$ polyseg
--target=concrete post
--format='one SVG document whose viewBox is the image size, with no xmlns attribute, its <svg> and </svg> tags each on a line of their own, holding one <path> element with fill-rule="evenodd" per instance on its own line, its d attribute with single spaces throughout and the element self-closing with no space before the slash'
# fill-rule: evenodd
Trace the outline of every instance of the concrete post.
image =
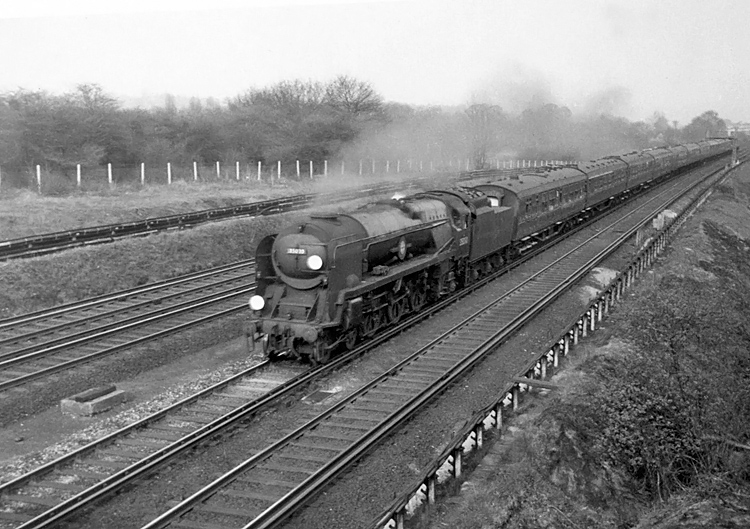
<svg viewBox="0 0 750 529">
<path fill-rule="evenodd" d="M 220 167 L 220 163 L 217 159 L 216 164 L 216 169 L 217 179 L 220 179 L 221 177 Z"/>
<path fill-rule="evenodd" d="M 145 184 L 145 163 L 141 163 L 141 185 L 144 186 Z"/>
<path fill-rule="evenodd" d="M 260 181 L 261 181 L 262 167 L 262 162 L 260 161 L 258 161 L 257 168 L 257 180 Z"/>
<path fill-rule="evenodd" d="M 167 175 L 168 185 L 171 185 L 172 181 L 171 162 L 168 162 L 167 167 Z"/>
<path fill-rule="evenodd" d="M 193 161 L 193 165 L 194 181 L 198 182 L 198 177 L 197 162 L 195 161 Z"/>
<path fill-rule="evenodd" d="M 108 163 L 107 165 L 108 177 L 108 184 L 111 186 L 113 182 L 112 173 L 112 167 L 111 163 Z"/>
<path fill-rule="evenodd" d="M 236 161 L 236 180 L 239 181 L 240 179 L 240 162 L 238 161 Z"/>
<path fill-rule="evenodd" d="M 36 166 L 36 174 L 37 186 L 38 194 L 41 194 L 41 171 L 40 166 L 38 163 Z"/>
<path fill-rule="evenodd" d="M 77 164 L 76 169 L 76 175 L 77 187 L 81 188 L 81 164 Z"/>
<path fill-rule="evenodd" d="M 462 471 L 462 447 L 460 446 L 453 450 L 453 457 L 454 477 L 457 479 L 461 477 Z"/>
</svg>

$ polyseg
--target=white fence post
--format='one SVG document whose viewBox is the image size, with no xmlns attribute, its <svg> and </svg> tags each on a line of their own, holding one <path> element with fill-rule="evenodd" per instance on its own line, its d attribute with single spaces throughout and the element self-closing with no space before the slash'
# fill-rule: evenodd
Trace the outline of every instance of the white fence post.
<svg viewBox="0 0 750 529">
<path fill-rule="evenodd" d="M 172 181 L 171 162 L 168 162 L 167 167 L 167 173 L 168 185 L 171 185 Z"/>
<path fill-rule="evenodd" d="M 112 167 L 111 163 L 109 163 L 107 164 L 108 170 L 108 184 L 111 186 L 113 182 L 112 175 Z"/>
<path fill-rule="evenodd" d="M 328 160 L 324 160 L 324 177 L 327 177 L 328 173 Z"/>
<path fill-rule="evenodd" d="M 193 161 L 193 165 L 194 181 L 196 181 L 197 183 L 198 177 L 197 162 L 195 161 Z"/>
<path fill-rule="evenodd" d="M 281 174 L 281 160 L 277 161 L 277 177 L 280 181 Z"/>
<path fill-rule="evenodd" d="M 239 181 L 240 179 L 240 164 L 238 160 L 236 163 L 236 180 Z"/>
<path fill-rule="evenodd" d="M 258 181 L 261 181 L 261 172 L 262 162 L 260 161 L 258 161 L 257 172 L 257 177 Z"/>
<path fill-rule="evenodd" d="M 296 173 L 298 179 L 300 176 L 300 161 L 298 160 L 296 160 Z"/>
<path fill-rule="evenodd" d="M 81 188 L 81 164 L 77 164 L 77 187 Z"/>
<path fill-rule="evenodd" d="M 145 163 L 142 162 L 141 165 L 141 185 L 144 186 L 145 184 Z"/>
<path fill-rule="evenodd" d="M 216 169 L 217 179 L 219 179 L 221 178 L 220 167 L 220 163 L 217 159 L 216 164 Z"/>
<path fill-rule="evenodd" d="M 311 180 L 313 177 L 313 162 L 311 159 L 309 163 L 310 175 Z"/>
<path fill-rule="evenodd" d="M 37 185 L 38 193 L 41 194 L 41 171 L 40 166 L 38 163 L 36 166 L 36 171 Z"/>
</svg>

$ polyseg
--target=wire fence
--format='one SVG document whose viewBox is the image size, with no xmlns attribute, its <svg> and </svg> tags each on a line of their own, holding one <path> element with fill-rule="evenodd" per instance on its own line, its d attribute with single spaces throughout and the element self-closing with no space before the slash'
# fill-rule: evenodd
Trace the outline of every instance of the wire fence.
<svg viewBox="0 0 750 529">
<path fill-rule="evenodd" d="M 45 164 L 33 164 L 29 166 L 0 166 L 0 189 L 27 188 L 42 194 L 63 194 L 77 190 L 92 191 L 120 186 L 135 187 L 171 185 L 177 182 L 191 183 L 256 182 L 272 185 L 284 179 L 313 179 L 322 177 L 379 176 L 402 174 L 469 171 L 475 169 L 470 160 L 424 160 L 420 159 L 390 160 L 360 159 L 356 160 L 337 160 L 281 162 L 269 163 L 255 160 L 229 163 L 218 161 L 209 165 L 197 162 L 189 164 L 153 164 L 115 165 L 111 164 L 92 166 L 79 165 L 65 169 L 51 168 Z M 484 169 L 509 169 L 532 168 L 561 165 L 569 162 L 558 160 L 514 160 L 498 158 L 485 165 Z"/>
</svg>

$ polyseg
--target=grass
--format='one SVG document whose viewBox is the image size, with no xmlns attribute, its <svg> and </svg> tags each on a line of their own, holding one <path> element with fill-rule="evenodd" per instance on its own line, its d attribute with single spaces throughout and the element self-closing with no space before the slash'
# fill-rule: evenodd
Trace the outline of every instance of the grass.
<svg viewBox="0 0 750 529">
<path fill-rule="evenodd" d="M 112 243 L 78 248 L 37 258 L 0 262 L 0 319 L 101 295 L 254 257 L 256 247 L 261 238 L 303 218 L 306 212 L 292 212 L 284 214 L 253 218 L 242 218 L 200 225 L 189 230 L 158 233 L 151 236 L 118 240 Z M 221 198 L 200 198 L 191 190 L 185 191 L 186 199 L 181 202 L 170 201 L 160 192 L 151 197 L 140 195 L 142 206 L 138 211 L 148 210 L 162 216 L 176 210 L 191 211 L 198 205 L 216 204 Z M 104 197 L 85 197 L 81 200 L 88 205 L 92 213 L 79 212 L 78 220 L 88 225 L 102 223 L 107 212 L 105 205 L 115 208 L 115 203 Z M 44 232 L 52 231 L 51 219 L 63 212 L 77 211 L 69 199 L 60 199 L 68 202 L 56 210 L 48 208 L 40 213 L 35 225 Z M 345 211 L 382 197 L 369 196 L 342 204 L 319 204 L 314 208 L 319 211 Z M 125 197 L 121 197 L 117 210 L 113 209 L 110 222 L 128 215 Z M 47 202 L 54 199 L 33 197 L 33 204 L 48 206 Z M 14 211 L 21 211 L 20 201 L 14 205 Z M 241 197 L 232 200 L 250 201 Z"/>
<path fill-rule="evenodd" d="M 693 228 L 686 226 L 646 281 L 640 279 L 627 303 L 618 305 L 603 327 L 576 347 L 564 370 L 555 377 L 564 389 L 555 393 L 538 417 L 505 436 L 508 447 L 491 480 L 481 482 L 412 525 L 420 529 L 450 527 L 454 529 L 539 528 L 722 527 L 750 527 L 750 452 L 729 445 L 730 441 L 746 446 L 750 440 L 748 386 L 750 375 L 747 348 L 750 337 L 745 323 L 750 315 L 750 231 L 747 227 L 750 173 L 720 188 L 695 216 Z M 636 388 L 635 405 L 653 401 L 682 386 L 690 389 L 668 409 L 648 408 L 655 414 L 646 418 L 632 414 L 630 428 L 615 427 L 612 420 L 627 401 L 612 402 L 617 389 Z M 635 463 L 623 464 L 623 455 L 635 433 L 647 440 L 637 445 L 635 454 L 645 460 L 656 449 L 669 453 L 672 463 L 656 467 L 662 479 L 654 485 Z M 664 422 L 680 410 L 689 410 L 694 423 L 677 428 Z M 697 449 L 688 442 L 698 437 Z M 693 465 L 675 464 L 688 459 Z"/>
<path fill-rule="evenodd" d="M 83 190 L 73 190 L 71 194 L 63 196 L 51 196 L 24 189 L 0 189 L 0 241 L 53 232 L 123 222 L 229 206 L 306 193 L 330 193 L 342 189 L 349 189 L 377 181 L 371 178 L 365 179 L 349 175 L 335 175 L 326 179 L 304 180 L 283 180 L 272 185 L 254 180 L 230 180 L 212 183 L 192 182 L 177 179 L 171 186 L 157 185 L 144 187 L 129 185 L 101 186 L 95 189 Z"/>
</svg>

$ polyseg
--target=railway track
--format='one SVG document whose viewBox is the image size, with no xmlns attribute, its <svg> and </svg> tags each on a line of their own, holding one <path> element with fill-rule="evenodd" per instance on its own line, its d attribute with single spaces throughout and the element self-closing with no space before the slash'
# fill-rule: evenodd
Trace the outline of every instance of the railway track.
<svg viewBox="0 0 750 529">
<path fill-rule="evenodd" d="M 539 270 L 497 299 L 368 383 L 348 395 L 318 416 L 257 453 L 212 483 L 197 492 L 143 528 L 150 529 L 165 527 L 213 528 L 230 527 L 260 528 L 273 527 L 318 493 L 335 477 L 411 417 L 532 319 L 538 313 L 587 274 L 604 259 L 628 241 L 658 213 L 684 193 L 675 186 L 668 186 L 657 197 L 601 227 L 582 241 L 573 236 L 539 257 Z"/>
<path fill-rule="evenodd" d="M 328 194 L 302 194 L 282 198 L 225 207 L 109 225 L 94 226 L 0 241 L 0 261 L 11 259 L 39 256 L 81 246 L 101 244 L 127 237 L 144 236 L 162 231 L 185 229 L 209 222 L 214 222 L 233 218 L 262 216 L 304 209 L 322 200 L 328 202 L 337 202 L 359 198 L 364 196 L 399 191 L 412 190 L 421 185 L 432 183 L 434 176 L 413 179 L 407 183 L 402 182 L 377 184 L 346 191 Z M 465 180 L 485 176 L 497 178 L 509 177 L 515 174 L 540 170 L 542 167 L 487 170 L 458 173 L 457 180 Z"/>
<path fill-rule="evenodd" d="M 25 385 L 35 380 L 79 365 L 208 320 L 242 310 L 246 305 L 246 299 L 254 289 L 254 259 L 222 267 L 57 308 L 0 321 L 0 391 Z"/>
<path fill-rule="evenodd" d="M 21 523 L 20 527 L 52 527 L 56 521 L 68 516 L 95 500 L 142 476 L 169 459 L 253 413 L 279 396 L 284 395 L 306 384 L 321 373 L 332 369 L 424 318 L 430 316 L 428 312 L 410 319 L 377 340 L 319 370 L 278 378 L 265 394 L 244 397 L 241 404 L 230 409 L 226 395 L 215 395 L 235 383 L 239 386 L 251 384 L 252 377 L 260 376 L 262 382 L 264 365 L 253 369 L 187 400 L 171 410 L 161 412 L 91 445 L 52 464 L 1 486 L 2 500 L 5 508 L 0 509 L 0 519 L 14 518 L 9 523 Z M 399 380 L 392 391 L 388 390 L 388 384 L 381 386 L 381 392 L 399 394 L 400 398 L 381 409 L 388 401 L 372 403 L 372 414 L 390 412 L 389 406 L 398 404 L 404 396 Z M 416 372 L 425 374 L 423 382 L 429 382 L 437 368 L 416 364 Z M 305 449 L 326 452 L 326 447 L 313 444 Z M 436 312 L 451 303 L 452 298 L 431 309 Z M 74 468 L 70 461 L 84 461 L 83 465 L 72 470 L 60 470 Z M 277 476 L 276 483 L 290 483 L 283 474 Z M 394 368 L 383 376 L 394 380 Z M 407 389 L 415 384 L 407 380 L 402 386 Z M 154 435 L 148 432 L 168 432 Z M 346 424 L 354 425 L 356 418 Z M 311 462 L 321 458 L 314 455 Z M 214 399 L 224 400 L 223 405 Z M 261 453 L 270 452 L 270 447 Z M 51 473 L 54 477 L 44 478 Z M 421 380 L 417 373 L 415 380 Z M 358 401 L 361 405 L 366 399 Z"/>
</svg>

